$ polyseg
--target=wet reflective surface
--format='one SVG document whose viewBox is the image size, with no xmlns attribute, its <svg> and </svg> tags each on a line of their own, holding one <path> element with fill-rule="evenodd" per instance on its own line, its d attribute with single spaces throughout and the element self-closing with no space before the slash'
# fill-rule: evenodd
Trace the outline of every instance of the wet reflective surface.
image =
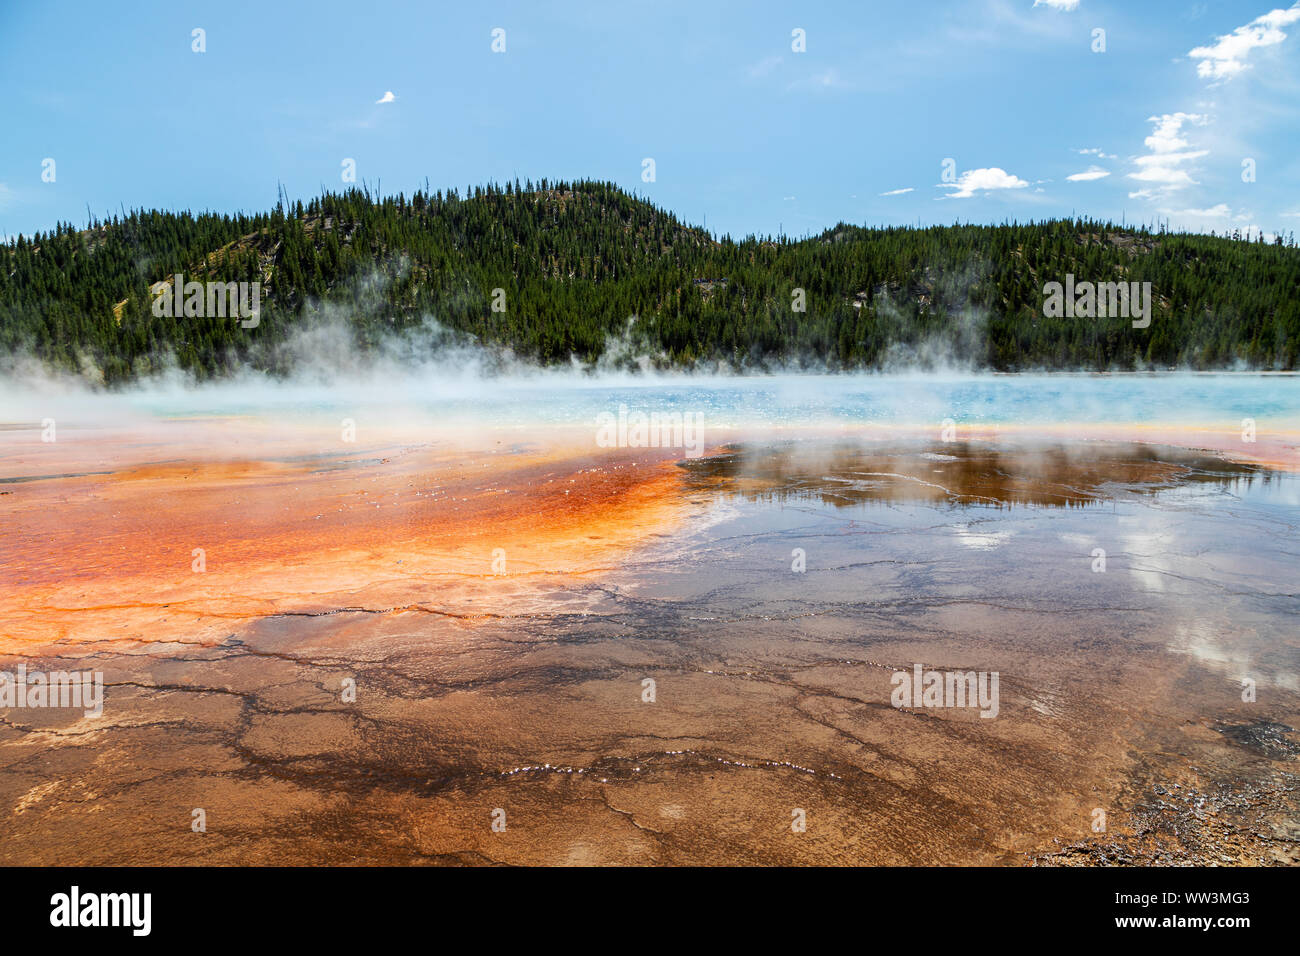
<svg viewBox="0 0 1300 956">
<path fill-rule="evenodd" d="M 681 464 L 702 485 L 755 500 L 783 503 L 805 499 L 845 507 L 872 502 L 910 502 L 1058 507 L 1085 505 L 1111 500 L 1118 493 L 1154 494 L 1178 485 L 1209 483 L 1219 488 L 1252 487 L 1255 478 L 1267 485 L 1275 473 L 1254 463 L 1234 462 L 1206 452 L 1137 442 L 1090 441 L 1067 445 L 1041 441 L 900 443 L 822 440 L 741 445 L 705 459 L 688 460 Z"/>
<path fill-rule="evenodd" d="M 82 476 L 6 485 L 5 518 L 23 537 L 0 550 L 7 621 L 4 667 L 101 669 L 107 686 L 104 717 L 13 708 L 0 714 L 2 862 L 367 863 L 1295 863 L 1300 824 L 1295 786 L 1300 720 L 1299 486 L 1293 474 L 1200 451 L 1129 442 L 1012 438 L 982 441 L 741 439 L 681 464 L 671 454 L 458 450 L 411 446 L 327 456 L 289 448 L 242 461 L 124 467 L 130 455 L 44 472 Z M 927 670 L 998 673 L 1001 698 L 996 719 L 967 708 L 894 707 L 891 676 L 919 664 Z M 190 572 L 190 549 L 208 539 L 209 572 Z M 42 521 L 56 500 L 76 520 Z M 191 831 L 192 809 L 205 809 L 207 833 Z M 495 547 L 505 551 L 505 573 L 491 567 Z"/>
</svg>

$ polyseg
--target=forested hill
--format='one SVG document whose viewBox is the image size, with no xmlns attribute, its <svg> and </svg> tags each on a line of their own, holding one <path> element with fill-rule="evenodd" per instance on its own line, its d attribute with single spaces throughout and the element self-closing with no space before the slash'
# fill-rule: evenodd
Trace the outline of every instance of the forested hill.
<svg viewBox="0 0 1300 956">
<path fill-rule="evenodd" d="M 1025 225 L 867 228 L 843 225 L 806 239 L 716 239 L 610 184 L 541 182 L 379 199 L 357 188 L 253 216 L 136 211 L 80 230 L 68 225 L 0 245 L 0 351 L 34 355 L 53 366 L 122 382 L 173 362 L 205 379 L 245 365 L 286 372 L 284 342 L 306 323 L 343 320 L 353 328 L 360 350 L 433 319 L 441 326 L 541 363 L 610 361 L 611 342 L 622 356 L 647 355 L 663 366 L 721 362 L 745 370 L 777 367 L 875 368 L 928 356 L 994 369 L 1254 366 L 1294 369 L 1300 348 L 1300 249 L 1289 245 L 1128 229 L 1092 221 L 1052 221 Z M 264 298 L 256 327 L 245 328 L 237 318 L 155 316 L 151 286 L 179 273 L 188 281 L 260 281 Z M 1151 282 L 1151 323 L 1137 330 L 1127 318 L 1045 318 L 1043 286 L 1071 275 L 1081 282 Z"/>
</svg>

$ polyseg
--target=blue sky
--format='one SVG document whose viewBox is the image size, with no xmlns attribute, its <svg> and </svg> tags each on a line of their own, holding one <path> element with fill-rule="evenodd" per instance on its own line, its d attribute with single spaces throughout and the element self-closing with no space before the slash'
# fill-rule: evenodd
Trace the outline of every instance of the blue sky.
<svg viewBox="0 0 1300 956">
<path fill-rule="evenodd" d="M 1300 5 L 1272 2 L 1041 0 L 786 3 L 653 0 L 638 3 L 590 2 L 457 3 L 315 0 L 311 3 L 47 0 L 0 5 L 0 236 L 19 234 L 133 206 L 254 211 L 274 205 L 278 180 L 294 199 L 341 186 L 342 162 L 355 159 L 357 177 L 387 193 L 529 178 L 612 180 L 719 234 L 813 233 L 836 223 L 998 222 L 1083 214 L 1197 230 L 1300 231 Z M 505 52 L 492 52 L 494 27 L 505 30 Z M 655 181 L 641 179 L 645 158 L 655 160 Z M 206 52 L 193 52 L 195 28 L 203 29 Z M 1243 181 L 1243 160 L 1253 160 L 1254 181 Z M 795 52 L 794 30 L 803 30 L 805 50 Z"/>
</svg>

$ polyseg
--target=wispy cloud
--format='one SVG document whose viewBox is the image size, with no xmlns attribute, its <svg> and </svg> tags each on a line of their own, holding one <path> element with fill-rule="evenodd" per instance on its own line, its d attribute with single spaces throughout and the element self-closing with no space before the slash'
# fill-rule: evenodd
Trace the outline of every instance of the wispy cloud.
<svg viewBox="0 0 1300 956">
<path fill-rule="evenodd" d="M 747 72 L 750 78 L 756 79 L 766 76 L 771 73 L 783 63 L 783 57 L 779 55 L 774 55 L 765 58 L 759 61 L 748 68 Z"/>
<path fill-rule="evenodd" d="M 1288 37 L 1281 27 L 1300 21 L 1300 2 L 1287 9 L 1275 9 L 1236 29 L 1232 33 L 1221 36 L 1212 44 L 1195 48 L 1188 53 L 1189 57 L 1198 61 L 1197 72 L 1203 78 L 1226 81 L 1250 67 L 1247 59 L 1254 49 L 1280 44 Z"/>
<path fill-rule="evenodd" d="M 1034 0 L 1033 7 L 1045 6 L 1062 11 L 1072 11 L 1078 8 L 1081 0 Z"/>
<path fill-rule="evenodd" d="M 986 192 L 1000 190 L 1025 188 L 1029 186 L 1028 182 L 998 167 L 967 170 L 959 176 L 957 182 L 939 184 L 939 188 L 955 189 L 957 191 L 938 198 L 943 199 L 971 198 L 977 192 Z"/>
<path fill-rule="evenodd" d="M 394 93 L 391 91 L 386 91 L 380 99 L 376 101 L 376 104 L 384 104 L 394 102 L 396 98 Z"/>
<path fill-rule="evenodd" d="M 1108 154 L 1099 148 L 1081 148 L 1074 151 L 1081 155 L 1092 155 L 1096 156 L 1100 159 L 1113 160 L 1119 158 L 1114 154 Z"/>
<path fill-rule="evenodd" d="M 911 187 L 906 187 L 879 193 L 878 195 L 882 197 L 899 195 L 912 192 L 915 188 Z"/>
<path fill-rule="evenodd" d="M 1178 112 L 1148 118 L 1154 125 L 1153 132 L 1143 140 L 1150 152 L 1146 155 L 1137 157 L 1134 161 L 1138 167 L 1137 171 L 1128 174 L 1128 178 L 1153 185 L 1130 193 L 1130 198 L 1153 198 L 1157 193 L 1181 188 L 1197 183 L 1183 165 L 1208 154 L 1208 150 L 1188 150 L 1189 143 L 1183 133 L 1183 125 L 1205 125 L 1207 118 L 1200 114 Z"/>
<path fill-rule="evenodd" d="M 794 81 L 789 85 L 788 89 L 808 89 L 819 90 L 846 89 L 852 86 L 839 73 L 836 69 L 830 67 L 814 73 L 802 79 Z"/>
<path fill-rule="evenodd" d="M 1067 181 L 1074 182 L 1079 182 L 1092 181 L 1104 178 L 1110 176 L 1110 171 L 1100 167 L 1093 165 L 1085 171 L 1073 174 L 1066 177 Z"/>
<path fill-rule="evenodd" d="M 1207 118 L 1200 114 L 1178 112 L 1173 114 L 1165 114 L 1149 117 L 1147 121 L 1156 124 L 1153 132 L 1144 140 L 1144 144 L 1155 154 L 1174 154 L 1188 146 L 1188 141 L 1183 137 L 1182 128 L 1184 122 L 1203 126 Z"/>
<path fill-rule="evenodd" d="M 1205 209 L 1198 209 L 1192 208 L 1174 211 L 1171 213 L 1178 216 L 1205 219 L 1214 219 L 1229 218 L 1232 214 L 1229 206 L 1225 203 L 1220 203 L 1212 207 Z"/>
</svg>

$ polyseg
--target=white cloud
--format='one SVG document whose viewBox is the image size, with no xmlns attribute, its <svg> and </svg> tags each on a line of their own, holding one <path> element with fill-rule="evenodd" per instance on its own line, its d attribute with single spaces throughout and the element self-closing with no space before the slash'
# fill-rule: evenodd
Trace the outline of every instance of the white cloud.
<svg viewBox="0 0 1300 956">
<path fill-rule="evenodd" d="M 1196 182 L 1187 171 L 1170 167 L 1160 166 L 1151 166 L 1129 174 L 1129 178 L 1145 182 L 1152 182 L 1167 188 L 1178 188 L 1191 185 L 1196 185 Z"/>
<path fill-rule="evenodd" d="M 1251 51 L 1257 48 L 1280 44 L 1288 37 L 1281 27 L 1300 21 L 1300 3 L 1288 9 L 1275 9 L 1258 17 L 1247 25 L 1236 28 L 1232 33 L 1221 36 L 1211 45 L 1198 47 L 1188 52 L 1188 56 L 1199 61 L 1197 68 L 1198 75 L 1204 78 L 1219 80 L 1228 80 L 1250 67 L 1246 61 Z"/>
<path fill-rule="evenodd" d="M 1091 181 L 1104 178 L 1110 175 L 1110 171 L 1094 165 L 1087 170 L 1083 172 L 1073 174 L 1066 177 L 1067 181 L 1074 182 Z"/>
<path fill-rule="evenodd" d="M 1153 132 L 1143 140 L 1150 153 L 1135 159 L 1138 170 L 1128 174 L 1128 178 L 1157 185 L 1160 191 L 1168 191 L 1197 183 L 1182 165 L 1208 154 L 1208 150 L 1188 150 L 1189 143 L 1182 132 L 1185 125 L 1205 125 L 1207 118 L 1200 114 L 1178 112 L 1148 118 L 1154 125 Z M 1131 198 L 1153 198 L 1158 190 L 1145 189 L 1129 194 Z"/>
<path fill-rule="evenodd" d="M 1165 165 L 1177 163 L 1207 155 L 1209 150 L 1197 150 L 1184 152 L 1166 153 L 1160 153 L 1136 158 L 1135 162 L 1140 166 Z"/>
<path fill-rule="evenodd" d="M 1029 183 L 997 167 L 969 170 L 962 173 L 956 183 L 939 184 L 941 188 L 958 190 L 940 198 L 971 198 L 976 191 L 985 191 L 1026 188 Z"/>
<path fill-rule="evenodd" d="M 1171 153 L 1186 147 L 1188 143 L 1181 135 L 1181 128 L 1185 122 L 1204 126 L 1206 119 L 1202 114 L 1176 113 L 1149 117 L 1148 121 L 1156 124 L 1154 132 L 1144 140 L 1145 145 L 1155 153 Z"/>
<path fill-rule="evenodd" d="M 1113 160 L 1119 158 L 1114 154 L 1108 154 L 1099 148 L 1082 148 L 1074 151 L 1081 155 L 1092 155 L 1096 156 L 1100 159 Z"/>
<path fill-rule="evenodd" d="M 1196 218 L 1209 218 L 1213 219 L 1228 218 L 1231 214 L 1231 208 L 1225 203 L 1220 203 L 1207 209 L 1185 209 L 1174 212 L 1173 215 Z"/>
<path fill-rule="evenodd" d="M 392 91 L 386 91 L 380 99 L 376 101 L 376 104 L 384 104 L 394 102 L 396 98 Z"/>
<path fill-rule="evenodd" d="M 1041 5 L 1046 6 L 1063 11 L 1072 11 L 1078 8 L 1080 0 L 1034 0 L 1033 6 L 1037 7 Z"/>
<path fill-rule="evenodd" d="M 887 196 L 893 196 L 908 193 L 913 191 L 913 187 L 907 187 L 884 192 L 877 195 L 884 197 Z"/>
</svg>

